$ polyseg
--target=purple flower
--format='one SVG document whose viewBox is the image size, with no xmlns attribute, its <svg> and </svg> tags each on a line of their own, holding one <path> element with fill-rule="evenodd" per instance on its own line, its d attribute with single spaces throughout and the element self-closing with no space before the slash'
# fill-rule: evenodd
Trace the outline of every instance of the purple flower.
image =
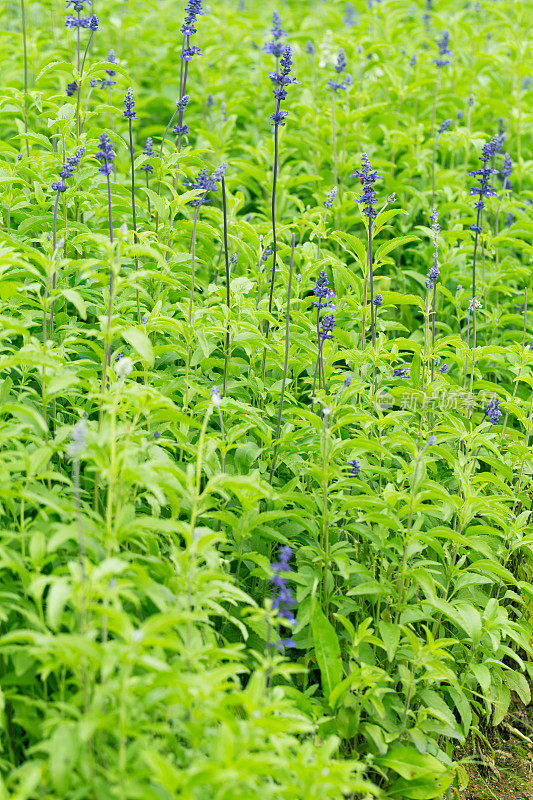
<svg viewBox="0 0 533 800">
<path fill-rule="evenodd" d="M 496 196 L 496 192 L 489 182 L 492 174 L 497 174 L 498 170 L 492 168 L 488 165 L 496 153 L 497 141 L 497 134 L 489 143 L 483 146 L 480 158 L 484 166 L 477 170 L 468 172 L 468 176 L 477 177 L 480 184 L 480 187 L 473 187 L 470 192 L 470 196 L 475 196 L 479 198 L 475 204 L 475 208 L 482 211 L 485 206 L 483 197 L 487 197 Z M 482 233 L 482 225 L 476 224 L 469 227 L 478 233 Z M 477 218 L 481 218 L 480 213 Z"/>
<path fill-rule="evenodd" d="M 284 574 L 292 571 L 289 562 L 292 557 L 292 552 L 289 546 L 283 546 L 279 548 L 278 555 L 279 561 L 269 564 L 273 574 L 270 580 L 274 588 L 273 597 L 272 608 L 278 610 L 278 618 L 282 625 L 294 627 L 297 623 L 292 609 L 297 605 L 290 588 L 287 584 L 287 580 Z M 286 647 L 295 647 L 295 642 L 291 639 L 285 639 L 279 638 L 275 646 L 282 652 Z"/>
<path fill-rule="evenodd" d="M 441 68 L 450 64 L 451 60 L 452 53 L 449 49 L 449 32 L 444 30 L 441 40 L 437 44 L 438 49 L 439 53 L 439 58 L 433 60 L 437 67 Z"/>
<path fill-rule="evenodd" d="M 217 184 L 221 182 L 227 167 L 227 162 L 225 162 L 215 169 L 210 176 L 207 167 L 203 167 L 198 174 L 197 178 L 193 181 L 185 181 L 184 184 L 192 189 L 202 189 L 205 193 L 196 197 L 189 201 L 190 205 L 197 207 L 211 202 L 207 197 L 207 192 L 216 191 L 218 187 Z"/>
<path fill-rule="evenodd" d="M 114 151 L 113 145 L 107 133 L 103 132 L 99 138 L 99 149 L 96 154 L 96 158 L 102 163 L 98 171 L 101 174 L 108 176 L 110 175 L 113 169 L 113 160 L 115 159 L 116 155 Z"/>
<path fill-rule="evenodd" d="M 383 178 L 374 171 L 373 172 L 367 153 L 362 153 L 362 165 L 361 169 L 350 176 L 359 178 L 363 186 L 364 191 L 360 198 L 356 200 L 364 205 L 363 212 L 370 220 L 377 216 L 374 206 L 377 200 L 377 197 L 372 186 L 377 180 Z"/>
<path fill-rule="evenodd" d="M 340 48 L 338 52 L 337 60 L 334 68 L 336 73 L 339 74 L 346 71 L 347 67 L 347 61 L 344 49 Z"/>
<path fill-rule="evenodd" d="M 77 93 L 78 89 L 78 85 L 76 81 L 73 82 L 67 85 L 66 89 L 66 93 L 67 97 L 69 97 L 73 96 Z"/>
<path fill-rule="evenodd" d="M 335 81 L 332 77 L 331 79 L 329 79 L 326 85 L 332 90 L 332 91 L 337 92 L 341 90 L 346 90 L 346 85 L 342 82 Z"/>
<path fill-rule="evenodd" d="M 335 297 L 334 291 L 329 286 L 329 281 L 325 272 L 323 270 L 318 277 L 316 285 L 313 290 L 313 294 L 318 298 L 317 301 L 312 301 L 312 304 L 320 310 L 326 307 L 333 309 L 335 309 L 331 299 Z"/>
<path fill-rule="evenodd" d="M 109 87 L 116 85 L 116 81 L 111 79 L 116 76 L 116 71 L 109 68 L 106 72 L 110 79 L 102 79 L 101 81 L 100 88 Z M 115 53 L 112 48 L 109 52 L 107 62 L 111 64 L 117 64 L 118 62 Z"/>
<path fill-rule="evenodd" d="M 135 105 L 132 88 L 130 86 L 126 93 L 124 100 L 125 109 L 124 114 L 125 119 L 133 119 L 136 117 L 136 113 L 134 109 Z"/>
<path fill-rule="evenodd" d="M 186 46 L 182 49 L 181 58 L 185 61 L 191 61 L 195 55 L 204 56 L 199 47 L 195 46 Z"/>
<path fill-rule="evenodd" d="M 79 28 L 77 27 L 88 29 L 86 28 L 91 28 L 93 30 L 98 30 L 98 20 L 95 14 L 92 17 L 86 16 L 78 18 L 72 15 L 68 15 L 65 20 L 65 27 L 70 29 Z M 95 28 L 91 27 L 96 24 Z"/>
<path fill-rule="evenodd" d="M 74 10 L 78 13 L 82 12 L 84 7 L 85 3 L 88 3 L 88 5 L 92 5 L 92 0 L 66 0 L 66 6 L 67 10 L 70 6 L 73 6 Z"/>
<path fill-rule="evenodd" d="M 410 379 L 410 370 L 407 368 L 398 368 L 394 370 L 393 378 L 394 377 L 398 377 L 406 379 Z"/>
<path fill-rule="evenodd" d="M 336 324 L 335 317 L 333 314 L 327 314 L 322 317 L 321 322 L 321 335 L 322 339 L 332 339 L 332 331 Z"/>
<path fill-rule="evenodd" d="M 504 188 L 512 189 L 512 185 L 509 179 L 510 175 L 512 174 L 513 168 L 512 160 L 509 154 L 505 152 L 504 157 L 503 165 L 499 172 L 499 177 L 504 183 Z"/>
<path fill-rule="evenodd" d="M 328 193 L 327 198 L 324 202 L 324 206 L 329 209 L 331 209 L 337 196 L 338 191 L 337 187 L 333 187 L 333 189 Z"/>
<path fill-rule="evenodd" d="M 74 156 L 68 156 L 59 173 L 60 181 L 52 183 L 51 188 L 60 193 L 65 192 L 68 188 L 66 181 L 71 178 L 73 174 L 78 167 L 85 152 L 85 147 L 82 146 L 78 148 Z"/>
<path fill-rule="evenodd" d="M 373 303 L 376 307 L 381 307 L 383 304 L 383 299 L 381 294 L 376 294 L 374 298 Z"/>
<path fill-rule="evenodd" d="M 441 134 L 445 132 L 451 127 L 452 123 L 452 119 L 447 119 L 442 122 L 437 130 L 437 134 Z"/>
<path fill-rule="evenodd" d="M 356 24 L 355 17 L 355 9 L 352 3 L 348 2 L 345 8 L 345 14 L 343 22 L 345 26 L 350 27 L 354 26 Z"/>
<path fill-rule="evenodd" d="M 287 35 L 281 27 L 281 18 L 278 12 L 274 10 L 272 17 L 273 26 L 271 31 L 273 37 L 273 41 L 266 44 L 262 49 L 266 52 L 278 58 L 282 56 L 284 49 L 284 44 L 279 40 Z"/>
<path fill-rule="evenodd" d="M 155 157 L 152 138 L 148 136 L 145 146 L 143 150 L 143 155 L 151 158 Z M 153 172 L 153 166 L 150 164 L 144 164 L 140 167 L 141 171 L 151 174 Z"/>
<path fill-rule="evenodd" d="M 359 461 L 355 458 L 348 462 L 351 475 L 355 477 L 359 474 L 361 470 L 361 466 Z"/>
<path fill-rule="evenodd" d="M 501 417 L 502 413 L 499 407 L 499 400 L 497 397 L 493 397 L 490 401 L 485 411 L 485 416 L 488 416 L 491 422 L 491 426 L 497 424 Z"/>
<path fill-rule="evenodd" d="M 438 235 L 440 231 L 439 219 L 437 210 L 434 208 L 430 217 L 432 223 L 431 228 L 433 233 L 434 255 L 434 266 L 429 269 L 426 284 L 427 288 L 434 288 L 439 275 L 438 262 Z"/>
<path fill-rule="evenodd" d="M 275 114 L 271 116 L 275 125 L 284 124 L 283 119 L 287 116 L 287 112 L 280 112 L 279 107 L 280 101 L 286 98 L 287 94 L 287 86 L 294 84 L 298 84 L 302 83 L 290 75 L 292 67 L 292 54 L 291 49 L 288 45 L 283 51 L 282 57 L 280 61 L 280 67 L 279 72 L 270 72 L 269 76 L 274 86 L 273 93 L 278 102 Z"/>
<path fill-rule="evenodd" d="M 189 1 L 185 9 L 186 15 L 181 30 L 184 36 L 188 37 L 197 32 L 195 25 L 198 16 L 202 15 L 202 5 L 201 0 L 189 0 Z"/>
</svg>

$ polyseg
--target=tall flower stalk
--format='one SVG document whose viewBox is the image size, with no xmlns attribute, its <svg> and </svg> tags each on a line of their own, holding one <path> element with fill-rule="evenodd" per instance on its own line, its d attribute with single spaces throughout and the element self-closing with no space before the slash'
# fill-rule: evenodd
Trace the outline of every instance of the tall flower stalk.
<svg viewBox="0 0 533 800">
<path fill-rule="evenodd" d="M 99 29 L 99 23 L 98 18 L 94 13 L 90 19 L 89 25 L 90 33 L 81 63 L 78 77 L 77 88 L 76 119 L 77 142 L 79 139 L 81 130 L 80 107 L 81 87 L 85 63 L 90 44 L 94 34 Z"/>
<path fill-rule="evenodd" d="M 272 15 L 272 27 L 271 31 L 273 39 L 262 48 L 262 50 L 272 55 L 276 58 L 276 69 L 280 59 L 284 52 L 285 46 L 281 40 L 288 35 L 286 33 L 281 27 L 281 18 L 278 12 L 274 11 Z"/>
<path fill-rule="evenodd" d="M 277 611 L 278 629 L 278 638 L 276 642 L 271 642 L 268 636 L 267 646 L 276 647 L 281 653 L 287 648 L 293 648 L 296 646 L 292 638 L 282 638 L 279 626 L 283 625 L 287 627 L 292 627 L 296 626 L 296 619 L 292 609 L 297 605 L 290 588 L 287 584 L 287 580 L 283 575 L 292 572 L 289 562 L 292 557 L 292 550 L 287 546 L 281 546 L 278 552 L 279 562 L 274 562 L 269 565 L 273 573 L 270 581 L 274 587 L 272 605 L 272 609 Z"/>
<path fill-rule="evenodd" d="M 71 29 L 75 28 L 77 33 L 77 70 L 78 74 L 77 87 L 77 101 L 76 124 L 77 140 L 79 140 L 80 127 L 79 116 L 80 95 L 81 87 L 81 51 L 80 28 L 89 28 L 91 32 L 89 39 L 90 43 L 94 31 L 98 29 L 98 19 L 95 14 L 91 17 L 81 15 L 84 9 L 85 3 L 92 5 L 91 0 L 66 0 L 66 6 L 67 10 L 72 6 L 76 14 L 75 16 L 71 14 L 66 17 L 65 23 L 65 27 Z M 88 44 L 85 53 L 86 56 Z"/>
<path fill-rule="evenodd" d="M 225 263 L 226 285 L 226 301 L 228 317 L 225 344 L 225 358 L 224 369 L 223 390 L 224 396 L 226 393 L 227 380 L 230 352 L 230 321 L 229 317 L 230 313 L 230 266 L 228 244 L 227 213 L 226 188 L 224 175 L 222 175 L 221 182 L 222 201 L 223 211 L 223 229 L 224 249 Z"/>
<path fill-rule="evenodd" d="M 437 43 L 439 54 L 433 61 L 437 68 L 432 113 L 431 136 L 433 136 L 435 126 L 437 99 L 440 80 L 440 71 L 451 63 L 452 52 L 449 49 L 449 33 L 447 30 L 443 32 L 442 37 Z"/>
<path fill-rule="evenodd" d="M 329 281 L 325 272 L 326 271 L 322 271 L 313 290 L 313 294 L 317 299 L 312 301 L 312 305 L 316 307 L 317 311 L 316 325 L 317 339 L 317 359 L 314 376 L 312 393 L 313 403 L 314 401 L 315 391 L 317 376 L 318 374 L 318 381 L 319 389 L 322 388 L 324 381 L 322 358 L 322 343 L 323 345 L 321 326 L 321 311 L 326 308 L 334 310 L 336 308 L 332 301 L 335 296 L 333 289 L 329 285 Z"/>
<path fill-rule="evenodd" d="M 438 258 L 438 236 L 440 232 L 439 217 L 436 207 L 433 209 L 430 219 L 432 224 L 431 228 L 433 235 L 434 261 L 433 267 L 429 270 L 426 283 L 428 294 L 432 291 L 432 323 L 431 346 L 431 380 L 434 381 L 435 358 L 434 356 L 435 344 L 436 308 L 436 286 L 439 275 Z"/>
<path fill-rule="evenodd" d="M 228 162 L 225 162 L 215 169 L 210 176 L 207 167 L 202 168 L 194 181 L 190 182 L 184 182 L 184 185 L 194 189 L 201 189 L 204 194 L 199 194 L 189 202 L 195 209 L 189 252 L 192 256 L 191 273 L 191 287 L 188 318 L 189 326 L 192 325 L 193 306 L 195 285 L 195 265 L 196 261 L 195 257 L 196 247 L 196 229 L 201 206 L 210 202 L 207 198 L 207 194 L 212 191 L 216 191 L 225 174 Z"/>
<path fill-rule="evenodd" d="M 136 214 L 135 185 L 134 153 L 133 146 L 132 121 L 137 116 L 134 109 L 135 105 L 132 88 L 130 86 L 126 93 L 124 101 L 125 108 L 124 117 L 128 120 L 129 132 L 130 153 L 131 165 L 131 188 L 132 216 L 134 235 L 134 242 L 136 246 L 138 242 Z M 138 322 L 139 324 L 141 319 L 140 310 L 139 287 L 136 283 L 136 298 Z M 135 254 L 135 270 L 138 271 L 138 256 Z"/>
<path fill-rule="evenodd" d="M 435 174 L 436 154 L 439 137 L 449 129 L 452 124 L 452 119 L 447 119 L 442 122 L 436 132 L 435 137 L 433 152 L 432 165 L 432 208 L 435 204 Z"/>
<path fill-rule="evenodd" d="M 287 294 L 285 335 L 285 346 L 283 376 L 281 388 L 275 439 L 276 443 L 275 446 L 270 475 L 270 482 L 272 482 L 273 475 L 276 467 L 277 457 L 279 446 L 283 409 L 289 359 L 290 331 L 290 310 L 292 287 L 292 280 L 294 265 L 295 243 L 295 235 L 293 232 L 292 236 L 290 265 L 289 270 Z"/>
<path fill-rule="evenodd" d="M 143 154 L 148 158 L 153 158 L 154 156 L 153 141 L 151 137 L 147 137 L 145 146 L 143 150 Z M 149 181 L 149 177 L 153 172 L 153 165 L 149 163 L 145 163 L 141 165 L 140 170 L 145 173 L 146 187 L 148 189 L 150 188 Z M 148 212 L 151 216 L 151 207 L 150 198 L 147 193 Z"/>
<path fill-rule="evenodd" d="M 102 163 L 98 171 L 106 177 L 107 184 L 108 206 L 108 218 L 110 243 L 113 244 L 113 225 L 110 176 L 113 169 L 113 163 L 116 157 L 113 145 L 107 133 L 103 132 L 99 138 L 99 149 L 96 154 L 96 158 Z M 114 264 L 111 264 L 110 270 L 109 287 L 109 299 L 107 325 L 106 338 L 104 352 L 104 360 L 102 374 L 102 391 L 105 390 L 106 384 L 107 370 L 110 358 L 111 344 L 111 324 L 113 308 L 114 292 Z"/>
<path fill-rule="evenodd" d="M 178 122 L 173 131 L 177 137 L 176 148 L 179 154 L 181 150 L 182 139 L 189 131 L 189 127 L 183 124 L 183 118 L 184 110 L 188 100 L 186 93 L 189 64 L 193 57 L 203 55 L 199 47 L 191 44 L 190 39 L 197 31 L 196 25 L 197 17 L 203 13 L 202 8 L 202 0 L 189 0 L 185 10 L 186 14 L 181 30 L 183 36 L 180 60 L 180 83 L 179 96 L 177 110 L 179 114 Z M 174 178 L 174 185 L 177 190 L 177 174 Z M 165 133 L 162 144 L 168 131 L 169 124 Z M 160 182 L 158 188 L 158 195 L 160 190 Z M 158 221 L 156 217 L 156 230 Z M 182 102 L 185 97 L 187 97 L 184 103 Z"/>
<path fill-rule="evenodd" d="M 68 187 L 65 181 L 72 177 L 73 174 L 78 167 L 85 152 L 85 147 L 79 147 L 74 156 L 67 158 L 59 174 L 60 180 L 56 182 L 52 183 L 52 189 L 56 191 L 53 218 L 53 235 L 52 239 L 53 253 L 53 261 L 56 262 L 58 249 L 57 240 L 57 220 L 60 195 L 67 191 Z M 50 326 L 49 339 L 53 340 L 55 304 L 55 296 L 52 301 L 50 321 Z M 57 274 L 55 267 L 52 278 L 52 292 L 55 293 Z"/>
<path fill-rule="evenodd" d="M 341 73 L 346 71 L 347 63 L 345 51 L 340 47 L 338 54 L 336 63 L 334 68 L 336 76 L 328 81 L 327 85 L 331 92 L 331 110 L 332 132 L 333 165 L 334 167 L 334 183 L 337 188 L 339 184 L 338 175 L 337 136 L 336 126 L 335 103 L 336 95 L 340 89 L 346 91 L 346 84 L 336 79 L 340 77 Z"/>
<path fill-rule="evenodd" d="M 482 233 L 483 229 L 482 224 L 483 210 L 485 206 L 484 198 L 497 195 L 494 189 L 490 184 L 491 175 L 498 172 L 490 166 L 491 159 L 493 158 L 497 144 L 497 135 L 487 144 L 483 146 L 480 158 L 483 166 L 479 169 L 468 173 L 469 176 L 478 178 L 480 185 L 479 187 L 473 187 L 470 192 L 470 196 L 474 196 L 478 198 L 475 204 L 477 211 L 476 223 L 470 227 L 475 233 L 474 247 L 472 265 L 472 299 L 471 303 L 472 311 L 473 349 L 476 349 L 476 310 L 477 306 L 476 295 L 476 260 L 479 237 Z"/>
<path fill-rule="evenodd" d="M 272 218 L 272 240 L 273 258 L 268 310 L 270 315 L 272 310 L 276 268 L 277 250 L 276 221 L 276 197 L 279 153 L 279 127 L 284 125 L 288 112 L 281 109 L 281 103 L 287 96 L 287 87 L 292 84 L 301 84 L 298 80 L 290 75 L 292 67 L 292 53 L 289 45 L 283 51 L 279 66 L 279 71 L 268 73 L 274 87 L 273 92 L 276 102 L 275 112 L 270 117 L 273 123 L 274 131 L 274 156 L 271 210 Z M 264 381 L 266 361 L 266 346 L 263 355 L 263 366 L 262 373 Z M 270 327 L 270 323 L 267 319 L 265 334 L 266 339 L 268 339 Z"/>
<path fill-rule="evenodd" d="M 363 194 L 357 200 L 363 207 L 362 212 L 367 218 L 368 237 L 367 258 L 367 269 L 365 275 L 362 326 L 362 350 L 365 346 L 365 329 L 367 298 L 367 284 L 369 280 L 370 287 L 371 336 L 374 349 L 376 345 L 376 329 L 374 315 L 374 287 L 373 264 L 373 221 L 377 215 L 375 208 L 377 197 L 374 191 L 374 183 L 381 178 L 372 168 L 367 153 L 362 153 L 362 168 L 351 176 L 359 178 L 363 186 Z"/>
<path fill-rule="evenodd" d="M 177 100 L 176 107 L 166 127 L 161 141 L 159 153 L 159 175 L 157 189 L 158 197 L 161 193 L 161 189 L 163 173 L 163 149 L 167 134 L 177 114 L 179 114 L 179 118 L 183 121 L 183 112 L 189 100 L 189 95 L 183 95 Z M 156 233 L 158 232 L 159 220 L 159 216 L 157 212 L 155 223 Z M 183 123 L 179 123 L 180 128 Z"/>
<path fill-rule="evenodd" d="M 108 77 L 101 80 L 100 88 L 108 88 L 108 102 L 109 106 L 113 106 L 112 88 L 118 83 L 114 79 L 116 75 L 116 70 L 108 69 L 106 73 Z M 119 63 L 113 49 L 111 49 L 108 54 L 107 62 L 112 65 Z M 114 117 L 112 111 L 110 114 L 110 128 L 113 133 L 114 131 Z M 114 178 L 116 181 L 116 167 L 113 163 L 113 170 Z"/>
<path fill-rule="evenodd" d="M 27 109 L 26 98 L 28 91 L 28 69 L 27 46 L 26 20 L 25 7 L 25 0 L 21 0 L 21 14 L 22 28 L 23 50 L 24 74 L 24 97 L 23 110 L 25 134 L 28 135 L 28 113 Z M 27 155 L 29 158 L 29 142 L 27 137 L 26 139 L 26 149 Z"/>
<path fill-rule="evenodd" d="M 336 199 L 338 194 L 338 189 L 335 185 L 332 190 L 328 194 L 323 204 L 325 209 L 323 217 L 323 225 L 325 229 L 325 227 L 327 216 L 327 212 L 333 208 Z M 320 256 L 320 248 L 321 244 L 320 235 L 319 233 L 317 236 L 317 260 Z"/>
</svg>

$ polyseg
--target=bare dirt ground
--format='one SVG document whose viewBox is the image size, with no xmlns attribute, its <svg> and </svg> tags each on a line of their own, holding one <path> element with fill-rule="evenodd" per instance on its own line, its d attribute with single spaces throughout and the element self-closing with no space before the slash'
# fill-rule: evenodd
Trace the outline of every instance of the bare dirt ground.
<svg viewBox="0 0 533 800">
<path fill-rule="evenodd" d="M 501 725 L 496 729 L 484 731 L 489 743 L 477 739 L 476 743 L 469 741 L 463 748 L 456 749 L 456 759 L 461 761 L 469 777 L 468 787 L 459 795 L 461 800 L 533 800 L 533 704 L 526 708 L 518 701 Z"/>
</svg>

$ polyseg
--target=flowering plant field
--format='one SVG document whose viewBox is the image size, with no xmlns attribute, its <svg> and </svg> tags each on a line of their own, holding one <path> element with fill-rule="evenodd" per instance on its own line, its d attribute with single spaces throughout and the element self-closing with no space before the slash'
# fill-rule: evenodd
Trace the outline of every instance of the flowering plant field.
<svg viewBox="0 0 533 800">
<path fill-rule="evenodd" d="M 457 744 L 481 746 L 517 700 L 530 703 L 533 547 L 533 327 L 531 2 L 285 0 L 276 7 L 249 0 L 160 0 L 7 0 L 1 20 L 0 159 L 0 800 L 339 800 L 460 798 L 469 778 Z"/>
</svg>

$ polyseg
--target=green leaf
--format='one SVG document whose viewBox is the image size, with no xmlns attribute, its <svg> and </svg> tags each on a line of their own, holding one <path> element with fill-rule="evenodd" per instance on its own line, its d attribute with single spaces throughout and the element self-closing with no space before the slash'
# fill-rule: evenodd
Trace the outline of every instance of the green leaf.
<svg viewBox="0 0 533 800">
<path fill-rule="evenodd" d="M 316 659 L 321 673 L 321 680 L 324 693 L 329 698 L 333 689 L 342 680 L 343 668 L 339 642 L 334 628 L 325 615 L 316 597 L 314 595 L 311 614 L 311 622 Z"/>
<path fill-rule="evenodd" d="M 416 241 L 418 237 L 410 235 L 396 237 L 382 244 L 375 253 L 374 260 L 377 263 L 385 256 L 394 249 L 404 245 L 412 241 Z"/>
<path fill-rule="evenodd" d="M 121 332 L 123 337 L 135 350 L 143 361 L 152 367 L 154 360 L 153 347 L 147 334 L 143 331 L 137 328 L 131 327 Z"/>
<path fill-rule="evenodd" d="M 64 723 L 56 727 L 50 739 L 49 745 L 50 751 L 50 757 L 49 761 L 50 769 L 50 775 L 54 788 L 58 794 L 64 798 L 71 785 L 71 777 L 79 754 L 80 746 L 76 727 L 70 723 Z"/>
<path fill-rule="evenodd" d="M 490 671 L 486 665 L 482 664 L 471 664 L 471 670 L 475 676 L 482 690 L 486 692 L 489 688 L 491 683 L 491 675 Z"/>
<path fill-rule="evenodd" d="M 388 623 L 380 619 L 378 626 L 379 632 L 384 643 L 389 662 L 393 660 L 400 640 L 400 635 L 401 633 L 399 625 L 392 623 Z"/>
<path fill-rule="evenodd" d="M 527 706 L 531 701 L 531 691 L 527 680 L 523 674 L 513 670 L 503 670 L 503 679 L 506 685 L 513 691 L 517 693 L 523 703 Z"/>
<path fill-rule="evenodd" d="M 386 756 L 375 759 L 377 765 L 391 769 L 403 777 L 410 780 L 423 777 L 434 777 L 445 772 L 446 768 L 438 759 L 427 753 L 423 754 L 412 748 L 407 746 L 397 746 L 390 749 Z"/>
<path fill-rule="evenodd" d="M 503 720 L 507 714 L 511 699 L 511 694 L 507 685 L 500 684 L 492 687 L 492 693 L 491 700 L 494 706 L 492 722 L 493 726 L 498 726 Z"/>
<path fill-rule="evenodd" d="M 61 289 L 61 294 L 69 301 L 74 305 L 81 317 L 85 320 L 87 316 L 87 311 L 85 302 L 83 298 L 79 292 L 73 289 L 67 289 Z"/>
<path fill-rule="evenodd" d="M 71 586 L 65 578 L 58 578 L 53 583 L 49 592 L 47 600 L 46 615 L 47 621 L 50 627 L 56 631 L 59 626 L 65 605 L 71 593 Z"/>
</svg>

